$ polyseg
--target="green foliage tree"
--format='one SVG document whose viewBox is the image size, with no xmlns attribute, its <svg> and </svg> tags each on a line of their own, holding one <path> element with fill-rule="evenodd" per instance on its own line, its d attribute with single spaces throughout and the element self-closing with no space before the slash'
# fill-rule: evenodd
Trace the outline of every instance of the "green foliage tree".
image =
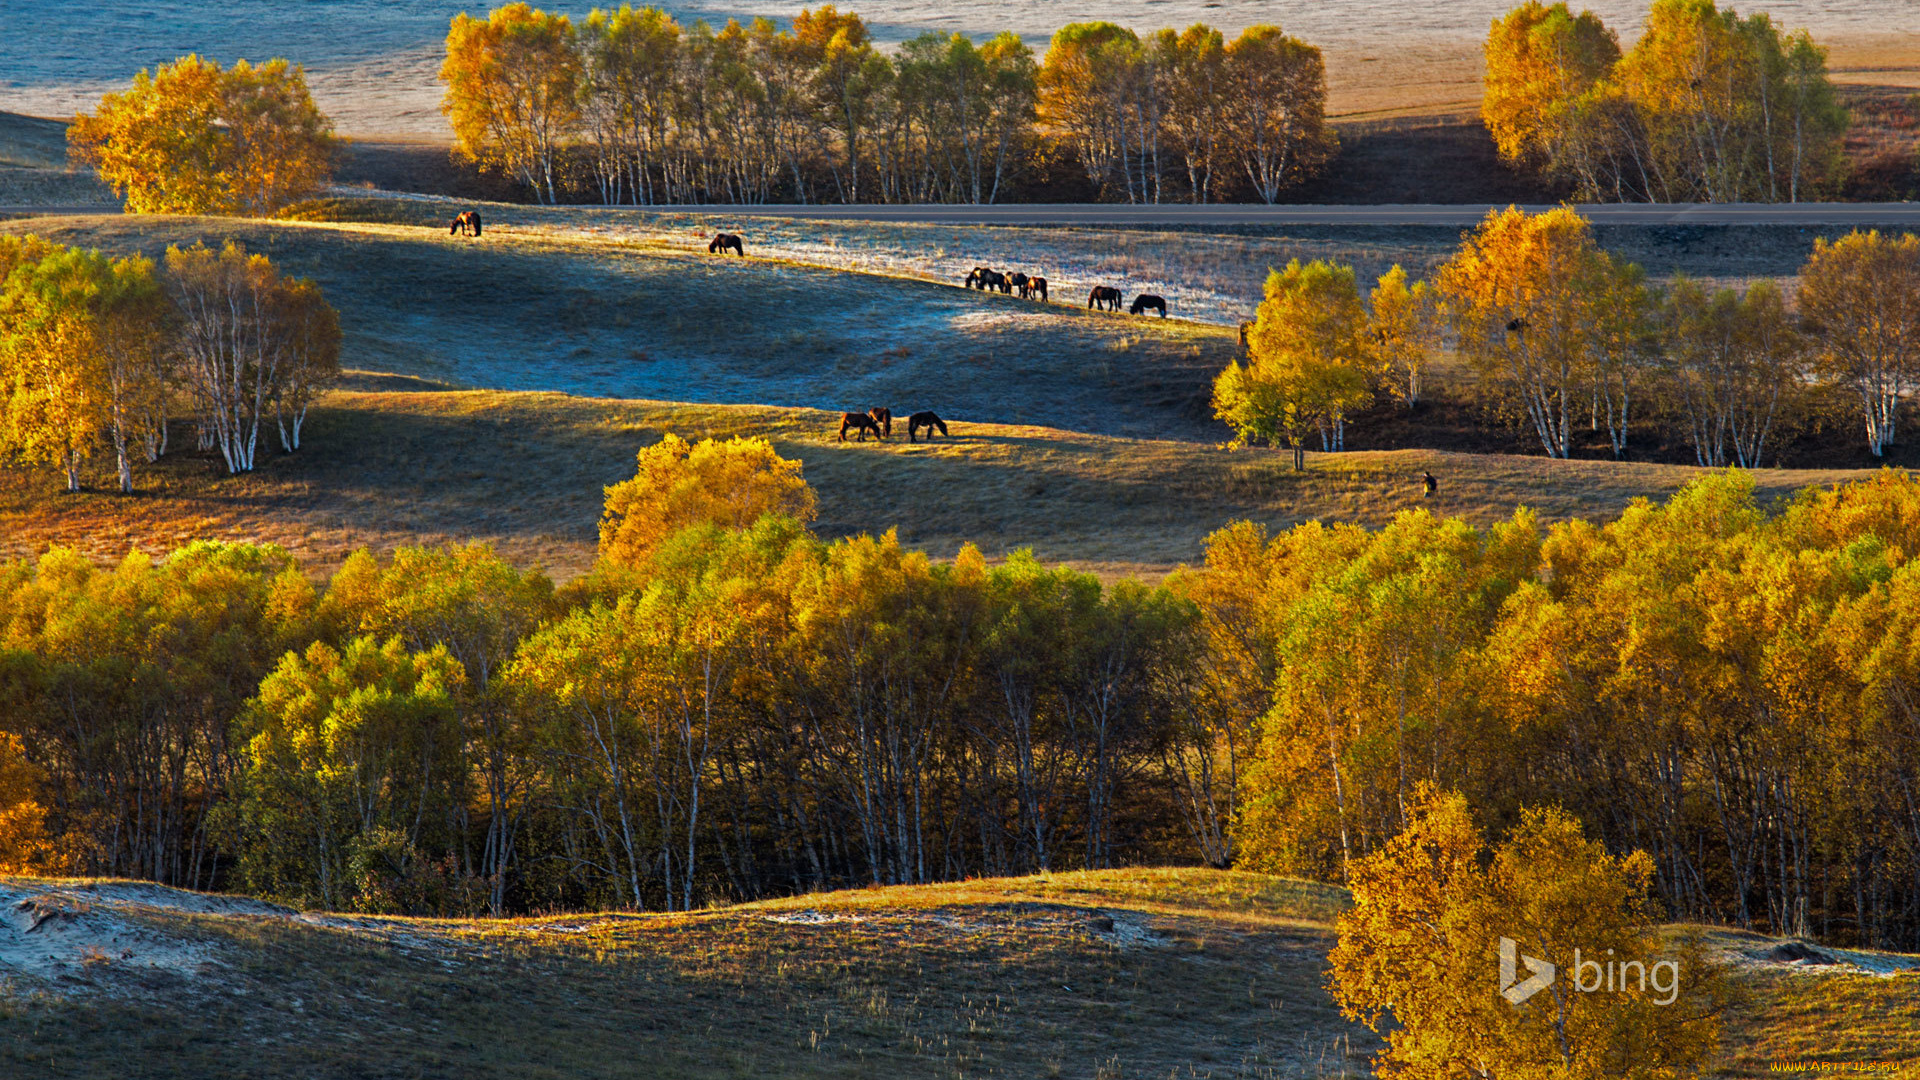
<svg viewBox="0 0 1920 1080">
<path fill-rule="evenodd" d="M 1352 268 L 1317 261 L 1305 265 L 1294 259 L 1284 271 L 1272 271 L 1250 337 L 1246 362 L 1234 361 L 1215 381 L 1213 398 L 1216 415 L 1234 430 L 1237 447 L 1259 438 L 1278 448 L 1283 441 L 1292 449 L 1294 468 L 1304 469 L 1304 443 L 1309 431 L 1321 430 L 1325 449 L 1338 449 L 1344 417 L 1372 400 L 1365 370 L 1365 311 L 1356 288 Z"/>
</svg>

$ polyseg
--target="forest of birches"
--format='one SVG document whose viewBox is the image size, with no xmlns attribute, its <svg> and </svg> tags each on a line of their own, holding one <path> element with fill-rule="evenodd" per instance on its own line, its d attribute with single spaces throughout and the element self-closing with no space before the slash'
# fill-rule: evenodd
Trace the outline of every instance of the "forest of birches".
<svg viewBox="0 0 1920 1080">
<path fill-rule="evenodd" d="M 883 53 L 860 16 L 828 5 L 798 13 L 784 29 L 770 20 L 684 27 L 658 8 L 595 10 L 580 21 L 515 2 L 482 17 L 456 16 L 446 41 L 444 109 L 466 155 L 516 180 L 539 201 L 593 199 L 607 203 L 956 202 L 1119 199 L 1129 202 L 1275 200 L 1319 172 L 1339 150 L 1326 118 L 1327 76 L 1321 50 L 1270 25 L 1251 26 L 1231 40 L 1205 23 L 1143 35 L 1109 22 L 1071 23 L 1057 31 L 1041 58 L 1010 31 L 978 45 L 965 35 L 927 32 Z M 1842 179 L 1841 137 L 1849 120 L 1827 75 L 1825 51 L 1804 32 L 1790 33 L 1763 14 L 1743 18 L 1706 0 L 1656 0 L 1632 50 L 1595 16 L 1529 0 L 1491 27 L 1483 117 L 1504 160 L 1587 200 L 1792 201 L 1822 196 Z"/>
</svg>

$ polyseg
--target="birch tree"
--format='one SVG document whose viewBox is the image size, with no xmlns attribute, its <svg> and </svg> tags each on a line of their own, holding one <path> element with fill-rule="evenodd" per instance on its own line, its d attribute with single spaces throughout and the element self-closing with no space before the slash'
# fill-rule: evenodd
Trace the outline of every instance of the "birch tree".
<svg viewBox="0 0 1920 1080">
<path fill-rule="evenodd" d="M 1337 137 L 1325 123 L 1325 70 L 1319 49 L 1282 33 L 1278 26 L 1258 25 L 1250 27 L 1226 47 L 1227 99 L 1226 124 L 1235 152 L 1251 186 L 1264 203 L 1273 204 L 1283 190 L 1300 182 L 1333 157 L 1338 147 Z"/>
<path fill-rule="evenodd" d="M 1920 379 L 1920 237 L 1910 233 L 1895 237 L 1855 231 L 1835 242 L 1818 237 L 1800 276 L 1799 310 L 1814 340 L 1816 370 L 1827 380 L 1851 392 L 1861 405 L 1868 450 L 1877 458 L 1896 440 L 1899 407 Z"/>
<path fill-rule="evenodd" d="M 581 124 L 579 87 L 584 72 L 570 18 L 538 10 L 521 1 L 492 10 L 486 19 L 476 19 L 463 12 L 452 18 L 439 78 L 447 87 L 441 109 L 451 121 L 461 152 L 470 159 L 500 168 L 522 180 L 543 202 L 557 203 L 561 153 Z"/>
<path fill-rule="evenodd" d="M 284 336 L 277 320 L 285 286 L 265 255 L 248 255 L 239 244 L 230 241 L 218 254 L 201 245 L 186 249 L 169 247 L 166 254 L 167 285 L 180 319 L 180 353 L 187 382 L 196 403 L 203 446 L 217 446 L 230 475 L 254 469 L 261 422 L 281 393 L 289 360 Z"/>
</svg>

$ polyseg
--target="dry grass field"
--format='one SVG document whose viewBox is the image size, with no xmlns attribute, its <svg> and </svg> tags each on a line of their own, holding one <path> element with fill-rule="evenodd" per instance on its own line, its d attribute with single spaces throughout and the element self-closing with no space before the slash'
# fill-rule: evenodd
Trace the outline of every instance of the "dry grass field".
<svg viewBox="0 0 1920 1080">
<path fill-rule="evenodd" d="M 1374 1036 L 1340 1019 L 1325 987 L 1325 956 L 1346 895 L 1335 887 L 1247 873 L 1192 869 L 1130 869 L 825 893 L 676 915 L 607 913 L 506 920 L 436 920 L 295 913 L 239 898 L 205 897 L 133 882 L 0 879 L 7 908 L 33 913 L 46 946 L 0 1011 L 0 1074 L 48 1077 L 593 1077 L 811 1077 L 1324 1078 L 1365 1076 Z M 1716 1076 L 1757 1077 L 1886 1062 L 1875 1076 L 1918 1076 L 1915 957 L 1846 953 L 1852 965 L 1810 969 L 1758 959 L 1771 940 L 1714 931 L 1739 993 Z"/>
<path fill-rule="evenodd" d="M 511 560 L 569 578 L 592 565 L 603 486 L 632 475 L 635 452 L 670 430 L 687 437 L 765 434 L 784 455 L 799 458 L 820 498 L 819 532 L 831 536 L 898 528 L 905 543 L 946 559 L 968 541 L 997 557 L 1019 547 L 1108 576 L 1136 574 L 1155 579 L 1177 564 L 1199 560 L 1205 535 L 1232 520 L 1252 519 L 1278 528 L 1312 518 L 1380 526 L 1405 509 L 1424 508 L 1486 524 L 1528 505 L 1544 520 L 1612 517 L 1636 497 L 1663 497 L 1702 471 L 1689 467 L 1415 450 L 1310 454 L 1306 473 L 1292 473 L 1282 455 L 1185 441 L 1118 438 L 1030 426 L 954 422 L 951 440 L 908 445 L 900 426 L 889 443 L 836 441 L 837 414 L 809 410 L 578 398 L 552 393 L 438 390 L 401 377 L 359 375 L 313 410 L 304 447 L 297 455 L 265 454 L 255 474 L 225 478 L 211 456 L 177 453 L 142 474 L 136 496 L 113 495 L 104 462 L 90 490 L 70 497 L 50 474 L 0 469 L 0 557 L 28 556 L 60 542 L 107 561 L 134 547 L 158 553 L 198 537 L 258 540 L 284 545 L 320 573 L 356 549 L 478 539 L 494 543 Z M 1847 478 L 1846 470 L 1763 470 L 1758 479 L 1766 496 Z M 1417 482 L 1423 469 L 1443 478 L 1439 497 L 1426 501 Z"/>
</svg>

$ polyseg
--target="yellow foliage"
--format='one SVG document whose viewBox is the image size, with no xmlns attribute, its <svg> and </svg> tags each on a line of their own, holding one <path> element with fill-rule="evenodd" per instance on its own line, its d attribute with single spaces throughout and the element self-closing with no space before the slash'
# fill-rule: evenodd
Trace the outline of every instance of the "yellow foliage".
<svg viewBox="0 0 1920 1080">
<path fill-rule="evenodd" d="M 804 523 L 816 517 L 816 498 L 802 477 L 800 461 L 781 458 L 765 438 L 704 439 L 693 445 L 670 433 L 658 443 L 639 452 L 636 477 L 606 488 L 606 503 L 600 530 L 600 555 L 610 563 L 628 568 L 643 566 L 653 551 L 667 538 L 689 525 L 710 523 L 741 530 L 766 514 L 782 514 Z"/>
<path fill-rule="evenodd" d="M 1657 936 L 1648 891 L 1655 867 L 1644 851 L 1616 857 L 1583 836 L 1579 822 L 1559 809 L 1527 810 L 1507 840 L 1489 848 L 1461 796 L 1424 787 L 1412 799 L 1409 826 L 1377 853 L 1353 864 L 1353 907 L 1338 920 L 1340 940 L 1331 955 L 1331 986 L 1344 1014 L 1382 1033 L 1388 1042 L 1375 1061 L 1378 1075 L 1396 1080 L 1442 1080 L 1467 1075 L 1519 1080 L 1568 1080 L 1605 1077 L 1665 1078 L 1693 1075 L 1718 1047 L 1717 978 L 1702 951 L 1690 940 L 1671 947 Z M 1554 964 L 1556 976 L 1528 992 L 1535 969 L 1519 965 L 1522 956 Z M 1639 963 L 1650 976 L 1627 975 L 1626 963 Z M 1509 986 L 1502 953 L 1516 961 Z M 1511 985 L 1521 1000 L 1504 995 Z"/>
<path fill-rule="evenodd" d="M 47 839 L 45 832 L 45 809 L 37 800 L 40 782 L 40 772 L 25 759 L 22 744 L 15 735 L 0 732 L 0 874 L 32 873 L 41 868 Z"/>
<path fill-rule="evenodd" d="M 301 68 L 278 58 L 256 68 L 242 59 L 224 73 L 217 63 L 189 54 L 150 73 L 141 70 L 127 91 L 105 95 L 96 114 L 78 116 L 69 130 L 70 151 L 75 161 L 93 168 L 126 199 L 126 209 L 133 213 L 216 213 L 264 215 L 311 195 L 328 179 L 337 143 L 329 120 L 314 106 Z"/>
</svg>

